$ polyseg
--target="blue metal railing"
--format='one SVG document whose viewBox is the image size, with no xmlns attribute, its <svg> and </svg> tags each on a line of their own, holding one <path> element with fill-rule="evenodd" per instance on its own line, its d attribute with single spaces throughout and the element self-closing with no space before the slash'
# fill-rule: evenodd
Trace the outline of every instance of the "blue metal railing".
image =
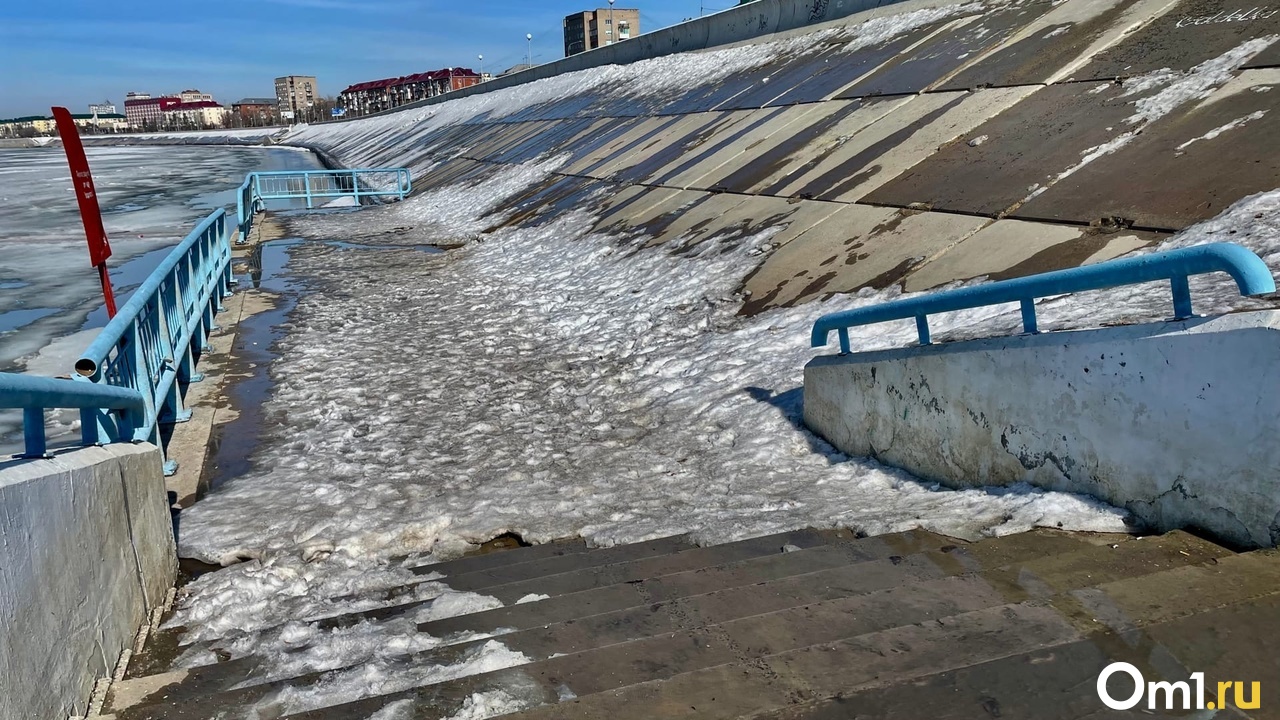
<svg viewBox="0 0 1280 720">
<path fill-rule="evenodd" d="M 195 371 L 196 360 L 207 346 L 216 315 L 234 282 L 231 269 L 230 228 L 226 210 L 218 209 L 203 220 L 147 278 L 78 360 L 72 380 L 32 377 L 0 373 L 0 408 L 21 408 L 24 412 L 25 457 L 44 457 L 47 451 L 44 410 L 62 408 L 81 409 L 82 443 L 149 441 L 161 447 L 160 424 L 187 421 L 192 415 L 183 402 L 188 384 L 204 378 Z M 237 200 L 237 222 L 242 238 L 249 233 L 254 213 L 263 209 L 266 200 L 304 198 L 310 208 L 314 199 L 327 197 L 406 196 L 412 189 L 409 171 L 403 168 L 250 173 L 240 187 Z M 177 469 L 171 460 L 164 465 L 168 475 Z"/>
<path fill-rule="evenodd" d="M 111 422 L 109 433 L 116 440 L 132 440 L 136 429 L 146 424 L 146 406 L 142 394 L 130 389 L 105 385 L 89 386 L 69 380 L 5 373 L 0 373 L 0 408 L 22 408 L 24 415 L 25 458 L 45 457 L 47 452 L 44 418 L 44 408 L 69 408 L 80 409 L 84 412 L 106 410 L 119 412 L 103 413 L 104 419 Z"/>
<path fill-rule="evenodd" d="M 195 370 L 195 360 L 206 347 L 215 317 L 233 282 L 226 210 L 219 209 L 210 214 L 170 253 L 134 293 L 74 365 L 76 373 L 71 381 L 0 373 L 0 407 L 23 409 L 26 456 L 43 457 L 46 450 L 43 411 L 54 408 L 80 408 L 82 443 L 148 441 L 162 447 L 159 424 L 186 421 L 191 415 L 183 403 L 187 384 L 203 379 Z M 176 463 L 166 462 L 166 473 L 176 471 Z"/>
<path fill-rule="evenodd" d="M 1276 292 L 1276 285 L 1268 267 L 1256 254 L 1241 246 L 1229 243 L 1215 243 L 1112 261 L 904 299 L 869 307 L 825 315 L 815 322 L 811 337 L 812 347 L 825 347 L 832 331 L 837 331 L 842 353 L 850 353 L 848 328 L 894 320 L 915 318 L 920 344 L 930 345 L 928 315 L 1006 303 L 1020 302 L 1024 332 L 1038 333 L 1034 302 L 1036 298 L 1163 280 L 1171 281 L 1175 319 L 1193 317 L 1188 276 L 1226 271 L 1232 278 L 1243 296 L 1251 296 Z"/>
<path fill-rule="evenodd" d="M 215 327 L 214 318 L 233 284 L 226 212 L 220 209 L 209 215 L 166 257 L 76 362 L 77 380 L 133 389 L 143 396 L 146 408 L 145 422 L 135 430 L 134 438 L 160 445 L 159 424 L 163 422 L 183 422 L 191 418 L 183 400 L 187 384 L 204 379 L 195 370 L 195 360 L 207 347 L 208 336 Z M 82 433 L 86 444 L 99 442 L 104 434 L 110 438 L 110 429 L 101 414 L 82 410 Z"/>
<path fill-rule="evenodd" d="M 374 168 L 363 169 L 253 172 L 249 174 L 240 188 L 237 203 L 237 214 L 241 243 L 249 234 L 254 213 L 264 209 L 266 200 L 305 200 L 307 209 L 313 209 L 316 199 L 347 197 L 361 198 L 394 196 L 402 199 L 412 191 L 412 178 L 408 168 Z"/>
</svg>

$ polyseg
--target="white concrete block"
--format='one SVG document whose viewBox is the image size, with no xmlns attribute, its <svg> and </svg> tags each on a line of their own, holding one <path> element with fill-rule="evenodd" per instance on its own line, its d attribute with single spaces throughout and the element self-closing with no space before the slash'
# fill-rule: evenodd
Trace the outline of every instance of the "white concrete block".
<svg viewBox="0 0 1280 720">
<path fill-rule="evenodd" d="M 1008 485 L 1024 481 L 1041 487 L 1089 494 L 1126 509 L 1154 530 L 1199 527 L 1222 540 L 1244 546 L 1274 546 L 1280 539 L 1280 443 L 1280 314 L 1275 310 L 1184 321 L 978 340 L 814 359 L 805 369 L 805 421 L 810 428 L 847 454 L 872 456 L 924 478 L 956 487 Z"/>
<path fill-rule="evenodd" d="M 81 448 L 49 459 L 0 463 L 0 650 L 0 718 L 17 720 L 58 718 L 84 713 L 94 680 L 112 673 L 123 649 L 129 648 L 151 609 L 160 605 L 176 577 L 176 553 L 159 449 L 149 444 Z"/>
</svg>

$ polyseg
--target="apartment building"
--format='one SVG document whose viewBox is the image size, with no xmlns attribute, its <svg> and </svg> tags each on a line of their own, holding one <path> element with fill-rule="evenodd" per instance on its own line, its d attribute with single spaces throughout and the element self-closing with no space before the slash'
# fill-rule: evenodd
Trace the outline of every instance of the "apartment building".
<svg viewBox="0 0 1280 720">
<path fill-rule="evenodd" d="M 634 37 L 640 33 L 640 13 L 639 9 L 608 7 L 585 11 L 566 16 L 564 20 L 564 50 L 565 57 Z"/>
<path fill-rule="evenodd" d="M 302 119 L 309 109 L 313 107 L 319 97 L 317 82 L 315 76 L 284 76 L 275 79 L 275 92 L 278 111 L 282 119 L 289 120 Z"/>
</svg>

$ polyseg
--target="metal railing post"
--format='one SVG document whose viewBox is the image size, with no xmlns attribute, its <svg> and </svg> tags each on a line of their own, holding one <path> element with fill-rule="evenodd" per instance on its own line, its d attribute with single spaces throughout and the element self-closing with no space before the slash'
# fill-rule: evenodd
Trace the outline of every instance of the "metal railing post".
<svg viewBox="0 0 1280 720">
<path fill-rule="evenodd" d="M 44 421 L 44 413 L 42 408 L 25 407 L 23 411 L 24 417 L 24 433 L 25 451 L 24 458 L 33 459 L 47 457 L 47 448 Z"/>
</svg>

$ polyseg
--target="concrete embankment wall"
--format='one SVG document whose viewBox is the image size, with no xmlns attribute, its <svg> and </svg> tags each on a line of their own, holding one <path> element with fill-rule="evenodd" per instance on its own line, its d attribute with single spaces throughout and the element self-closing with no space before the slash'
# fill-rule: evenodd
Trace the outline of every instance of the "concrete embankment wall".
<svg viewBox="0 0 1280 720">
<path fill-rule="evenodd" d="M 78 449 L 47 460 L 8 462 L 0 466 L 0 623 L 6 630 L 0 637 L 0 718 L 7 720 L 47 720 L 85 713 L 95 679 L 112 675 L 124 650 L 132 647 L 136 635 L 154 610 L 161 607 L 176 578 L 176 555 L 159 449 L 147 444 Z"/>
<path fill-rule="evenodd" d="M 654 245 L 730 244 L 772 229 L 774 248 L 744 283 L 750 313 L 853 291 L 899 285 L 912 292 L 981 276 L 998 279 L 1101 261 L 1153 244 L 1251 194 L 1280 187 L 1280 159 L 1263 151 L 1279 133 L 1280 14 L 1257 13 L 1237 0 L 1147 0 L 1076 0 L 955 4 L 914 0 L 759 39 L 747 46 L 684 53 L 560 75 L 376 117 L 300 130 L 287 141 L 317 148 L 347 166 L 409 166 L 418 190 L 484 180 L 510 166 L 553 157 L 564 159 L 552 176 L 494 209 L 502 223 L 546 222 L 567 211 L 586 210 L 600 218 L 594 229 L 618 235 L 649 235 Z M 1240 21 L 1196 25 L 1219 11 Z M 641 38 L 614 46 L 639 53 Z M 779 1 L 794 17 L 804 3 Z"/>
<path fill-rule="evenodd" d="M 1272 546 L 1280 542 L 1280 443 L 1280 394 L 1280 312 L 1266 311 L 1184 321 L 1029 336 L 1005 337 L 815 359 L 806 367 L 804 416 L 806 425 L 846 453 L 872 456 L 920 476 L 956 487 L 1029 483 L 1041 487 L 1090 494 L 1127 509 L 1155 530 L 1197 527 L 1239 546 Z"/>
</svg>

